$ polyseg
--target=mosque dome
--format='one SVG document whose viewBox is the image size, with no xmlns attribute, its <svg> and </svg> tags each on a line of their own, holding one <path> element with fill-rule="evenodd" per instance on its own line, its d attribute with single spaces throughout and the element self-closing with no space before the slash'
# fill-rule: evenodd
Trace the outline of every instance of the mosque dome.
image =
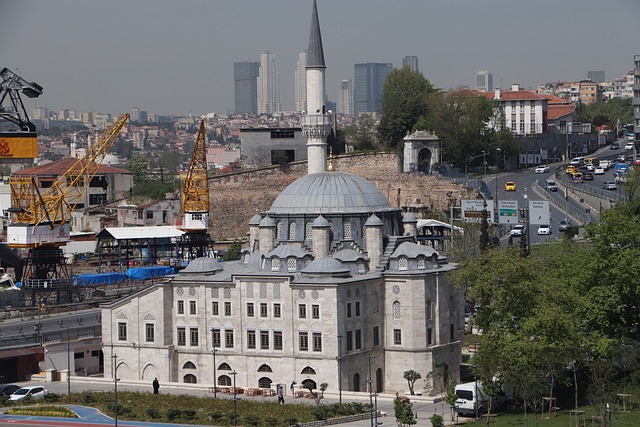
<svg viewBox="0 0 640 427">
<path fill-rule="evenodd" d="M 213 258 L 207 257 L 200 257 L 191 261 L 185 268 L 181 270 L 181 273 L 191 273 L 206 274 L 210 274 L 214 273 L 223 269 L 219 262 Z"/>
<path fill-rule="evenodd" d="M 354 174 L 343 172 L 333 171 L 309 174 L 302 177 L 290 184 L 276 199 L 268 212 L 270 214 L 339 214 L 360 213 L 373 211 L 378 212 L 394 211 L 384 194 L 371 182 Z"/>
</svg>

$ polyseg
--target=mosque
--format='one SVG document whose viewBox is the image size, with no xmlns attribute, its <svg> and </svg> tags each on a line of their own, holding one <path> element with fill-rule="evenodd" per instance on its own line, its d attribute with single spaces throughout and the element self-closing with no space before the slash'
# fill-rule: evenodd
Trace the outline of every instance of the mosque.
<svg viewBox="0 0 640 427">
<path fill-rule="evenodd" d="M 464 327 L 463 293 L 451 285 L 450 274 L 457 267 L 431 247 L 417 244 L 417 217 L 392 206 L 381 191 L 372 183 L 356 175 L 336 170 L 326 145 L 333 118 L 324 108 L 325 61 L 316 2 L 313 0 L 307 71 L 308 114 L 301 119 L 308 150 L 308 174 L 289 185 L 277 198 L 268 211 L 257 213 L 249 222 L 249 240 L 238 261 L 220 262 L 210 258 L 196 258 L 184 270 L 139 292 L 102 306 L 103 346 L 106 378 L 113 377 L 136 380 L 204 384 L 268 389 L 280 384 L 311 382 L 317 387 L 326 382 L 328 391 L 368 392 L 368 381 L 375 392 L 403 394 L 409 390 L 403 372 L 414 369 L 424 379 L 432 376 L 432 383 L 416 382 L 415 389 L 429 393 L 439 392 L 449 377 L 458 380 Z"/>
</svg>

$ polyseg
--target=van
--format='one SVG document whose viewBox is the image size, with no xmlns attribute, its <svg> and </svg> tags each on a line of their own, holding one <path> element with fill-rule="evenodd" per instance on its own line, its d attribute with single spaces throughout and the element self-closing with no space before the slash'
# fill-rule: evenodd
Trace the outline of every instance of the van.
<svg viewBox="0 0 640 427">
<path fill-rule="evenodd" d="M 558 188 L 555 180 L 551 179 L 547 179 L 545 182 L 546 189 L 549 191 L 553 191 L 554 192 L 558 190 Z"/>
<path fill-rule="evenodd" d="M 577 157 L 572 159 L 571 158 L 570 165 L 571 165 L 577 168 L 584 166 L 585 162 L 585 158 L 583 157 Z"/>
<path fill-rule="evenodd" d="M 484 393 L 482 383 L 470 382 L 468 383 L 459 384 L 455 386 L 455 392 L 457 397 L 456 406 L 459 416 L 475 416 L 477 407 L 477 414 L 480 415 L 486 413 L 489 409 L 490 397 Z"/>
</svg>

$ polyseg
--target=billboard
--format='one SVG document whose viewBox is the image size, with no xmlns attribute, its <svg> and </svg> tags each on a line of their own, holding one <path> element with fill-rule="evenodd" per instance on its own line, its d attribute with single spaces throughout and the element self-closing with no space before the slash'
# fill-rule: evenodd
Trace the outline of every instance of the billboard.
<svg viewBox="0 0 640 427">
<path fill-rule="evenodd" d="M 462 219 L 467 222 L 481 222 L 484 215 L 486 215 L 488 223 L 493 223 L 493 213 L 494 207 L 493 200 L 481 200 L 462 200 Z"/>
<path fill-rule="evenodd" d="M 0 133 L 0 159 L 29 159 L 36 158 L 38 153 L 37 146 L 37 134 L 34 132 L 17 132 L 15 133 Z"/>
<path fill-rule="evenodd" d="M 499 224 L 516 224 L 519 222 L 518 213 L 518 202 L 515 200 L 499 200 L 498 204 L 499 206 L 498 219 L 499 217 Z"/>
<path fill-rule="evenodd" d="M 550 214 L 549 201 L 539 201 L 529 200 L 529 220 L 530 224 L 540 225 L 545 224 L 550 224 Z"/>
</svg>

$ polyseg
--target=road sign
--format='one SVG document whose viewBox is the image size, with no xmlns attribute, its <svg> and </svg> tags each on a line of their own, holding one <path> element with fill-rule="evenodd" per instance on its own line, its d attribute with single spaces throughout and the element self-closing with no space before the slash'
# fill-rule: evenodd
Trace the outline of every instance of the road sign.
<svg viewBox="0 0 640 427">
<path fill-rule="evenodd" d="M 519 222 L 518 215 L 518 204 L 516 200 L 499 200 L 499 224 L 516 224 Z"/>
<path fill-rule="evenodd" d="M 549 201 L 539 201 L 529 200 L 529 220 L 530 224 L 540 225 L 545 224 L 550 224 L 550 218 Z"/>
<path fill-rule="evenodd" d="M 481 222 L 483 217 L 486 216 L 489 224 L 493 223 L 493 212 L 494 208 L 493 204 L 493 200 L 462 200 L 462 217 L 465 222 Z"/>
</svg>

